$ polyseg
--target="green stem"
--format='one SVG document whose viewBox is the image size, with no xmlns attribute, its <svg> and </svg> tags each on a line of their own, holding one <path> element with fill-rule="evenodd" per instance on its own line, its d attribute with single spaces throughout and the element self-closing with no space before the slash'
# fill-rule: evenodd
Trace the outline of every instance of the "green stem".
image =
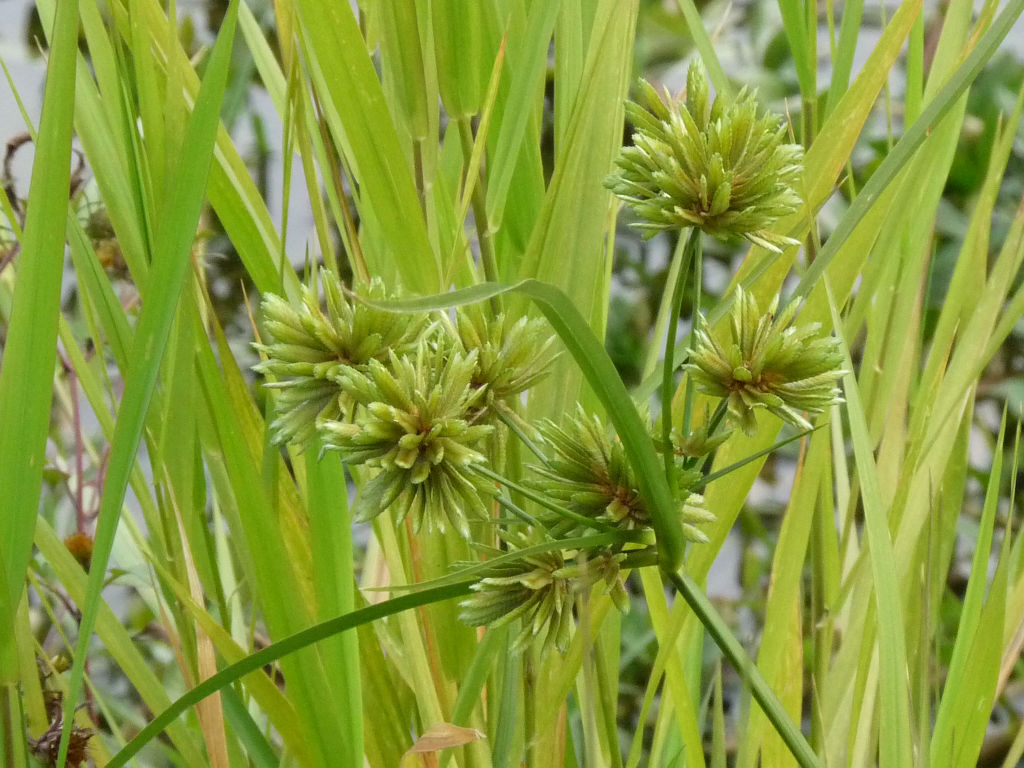
<svg viewBox="0 0 1024 768">
<path fill-rule="evenodd" d="M 17 683 L 6 683 L 0 687 L 0 755 L 3 759 L 3 765 L 13 768 L 20 768 L 25 765 L 24 744 L 24 734 L 21 723 L 18 688 Z"/>
<path fill-rule="evenodd" d="M 727 411 L 727 400 L 722 398 L 719 402 L 707 425 L 707 436 L 709 439 L 713 437 L 715 432 L 721 423 Z M 714 457 L 714 451 L 705 457 L 701 469 L 702 474 L 708 472 Z M 687 468 L 692 468 L 702 461 L 698 455 L 687 460 L 684 464 Z"/>
<path fill-rule="evenodd" d="M 831 508 L 819 504 L 814 511 L 812 522 L 811 553 L 812 572 L 811 583 L 811 608 L 815 626 L 814 639 L 815 662 L 812 672 L 815 707 L 824 688 L 832 652 L 833 621 L 828 611 L 826 526 L 833 524 L 825 512 Z M 811 741 L 819 750 L 824 747 L 825 736 L 820 718 L 811 717 Z"/>
<path fill-rule="evenodd" d="M 693 294 L 691 319 L 695 325 L 701 310 L 702 278 L 702 242 L 698 234 L 698 230 L 694 230 L 695 236 L 691 235 L 695 242 L 692 246 L 694 250 L 694 278 L 692 286 Z M 685 388 L 682 433 L 685 437 L 690 437 L 693 412 L 696 392 L 691 377 L 687 375 Z"/>
<path fill-rule="evenodd" d="M 617 713 L 618 683 L 617 678 L 610 672 L 605 651 L 605 642 L 602 634 L 598 632 L 594 655 L 597 672 L 598 698 L 601 704 L 601 712 L 603 719 L 603 726 L 609 745 L 609 754 L 611 762 L 611 768 L 623 768 L 622 760 L 618 737 Z"/>
<path fill-rule="evenodd" d="M 500 281 L 486 209 L 486 189 L 482 173 L 474 182 L 471 201 L 484 276 L 487 281 L 496 283 Z M 459 133 L 464 161 L 468 172 L 472 154 L 474 137 L 470 119 L 464 116 L 458 120 Z M 492 297 L 490 301 L 492 312 L 496 315 L 500 313 L 501 307 L 499 297 Z"/>
<path fill-rule="evenodd" d="M 424 175 L 423 158 L 423 139 L 416 139 L 413 143 L 414 176 L 421 210 L 424 216 L 427 217 L 426 183 Z"/>
<path fill-rule="evenodd" d="M 507 497 L 503 496 L 497 496 L 496 500 L 499 505 L 513 514 L 517 518 L 527 524 L 539 529 L 546 528 L 540 522 L 526 512 Z"/>
<path fill-rule="evenodd" d="M 523 443 L 545 466 L 550 466 L 550 461 L 540 448 L 535 444 L 522 428 L 516 420 L 514 412 L 509 412 L 503 407 L 496 407 L 492 410 L 498 417 Z"/>
<path fill-rule="evenodd" d="M 526 756 L 525 764 L 526 768 L 536 768 L 540 765 L 538 753 L 536 713 L 536 688 L 537 682 L 536 667 L 537 663 L 535 647 L 529 647 L 523 654 L 523 670 L 524 682 L 523 689 Z"/>
<path fill-rule="evenodd" d="M 488 675 L 494 666 L 503 648 L 507 652 L 507 627 L 488 629 L 478 644 L 472 660 L 461 683 L 451 716 L 452 724 L 465 727 L 472 725 L 471 719 L 485 685 Z M 440 763 L 442 767 L 448 765 L 453 755 L 453 750 L 445 750 L 441 752 Z"/>
<path fill-rule="evenodd" d="M 20 713 L 19 674 L 17 648 L 15 639 L 18 628 L 13 602 L 10 597 L 12 591 L 7 584 L 0 583 L 0 627 L 4 630 L 4 636 L 0 636 L 0 756 L 3 766 L 24 766 L 24 733 L 20 716 L 16 716 L 16 712 Z M 0 573 L 5 573 L 3 556 L 0 552 Z M 18 591 L 24 589 L 19 583 Z"/>
<path fill-rule="evenodd" d="M 694 612 L 720 649 L 750 688 L 755 700 L 802 768 L 819 768 L 818 759 L 797 725 L 791 719 L 776 695 L 704 593 L 692 578 L 685 574 L 662 571 Z"/>
<path fill-rule="evenodd" d="M 585 766 L 606 764 L 602 755 L 596 708 L 596 703 L 598 696 L 595 665 L 599 662 L 595 657 L 593 646 L 585 649 L 582 664 L 582 685 L 578 684 L 579 695 L 578 699 L 583 731 Z M 589 610 L 587 602 L 581 598 L 577 602 L 577 610 L 581 616 L 581 626 L 584 621 L 589 622 L 590 616 L 582 617 L 583 612 Z"/>
<path fill-rule="evenodd" d="M 716 480 L 764 456 L 774 452 L 785 445 L 803 438 L 826 425 L 821 425 L 810 430 L 804 430 L 788 438 L 781 440 L 766 448 L 752 454 L 739 461 L 735 462 L 700 479 L 691 489 L 696 490 L 707 486 Z M 702 471 L 707 471 L 706 465 Z"/>
<path fill-rule="evenodd" d="M 406 650 L 406 659 L 419 710 L 425 722 L 444 722 L 444 714 L 450 709 L 441 701 L 445 689 L 439 685 L 435 673 L 437 669 L 436 648 L 430 641 L 431 628 L 426 620 L 420 624 L 415 613 L 404 613 L 395 620 Z M 393 526 L 389 521 L 383 521 L 374 526 L 393 580 L 405 580 L 419 581 L 416 572 L 416 555 L 400 545 L 396 531 L 403 531 L 402 527 Z M 417 542 L 409 538 L 410 548 L 416 546 Z M 409 560 L 407 565 L 406 554 Z"/>
<path fill-rule="evenodd" d="M 671 309 L 666 326 L 665 341 L 665 351 L 662 372 L 661 413 L 661 424 L 663 447 L 663 458 L 666 478 L 674 495 L 676 484 L 674 480 L 675 468 L 671 437 L 672 423 L 672 402 L 675 390 L 674 381 L 674 352 L 678 319 L 680 314 L 689 264 L 694 255 L 695 250 L 699 252 L 700 230 L 696 228 L 691 228 L 685 246 L 678 257 L 681 261 L 676 273 L 676 280 L 671 299 Z"/>
<path fill-rule="evenodd" d="M 489 673 L 507 638 L 508 630 L 504 627 L 487 630 L 477 647 L 474 657 L 463 679 L 451 716 L 452 723 L 461 726 L 469 725 L 471 715 L 478 701 Z"/>
<path fill-rule="evenodd" d="M 661 288 L 661 297 L 658 304 L 658 309 L 653 328 L 652 343 L 647 346 L 642 373 L 642 377 L 645 381 L 655 375 L 661 361 L 663 352 L 658 343 L 664 335 L 669 318 L 672 291 L 677 281 L 679 270 L 683 267 L 681 254 L 685 246 L 685 238 L 679 237 L 673 251 L 669 269 L 666 275 L 665 285 Z"/>
<path fill-rule="evenodd" d="M 708 424 L 708 437 L 712 437 L 727 412 L 728 402 L 726 399 L 722 399 L 718 404 Z"/>
<path fill-rule="evenodd" d="M 328 174 L 339 203 L 343 225 L 347 238 L 346 245 L 351 249 L 346 252 L 353 272 L 360 282 L 366 284 L 370 283 L 370 273 L 362 250 L 357 227 L 346 195 L 342 178 L 342 168 L 334 152 L 327 152 Z M 312 89 L 312 97 L 317 116 L 317 122 L 321 138 L 325 146 L 335 146 L 327 128 L 327 123 L 316 90 Z"/>
<path fill-rule="evenodd" d="M 519 719 L 518 714 L 520 674 L 520 659 L 516 654 L 511 652 L 509 631 L 502 628 L 499 649 L 504 662 L 500 677 L 501 683 L 492 687 L 500 690 L 500 695 L 497 699 L 497 706 L 491 711 L 496 712 L 496 726 L 494 727 L 492 752 L 493 768 L 507 768 L 510 764 L 516 738 L 518 734 Z M 498 679 L 498 674 L 492 674 L 492 680 Z"/>
</svg>

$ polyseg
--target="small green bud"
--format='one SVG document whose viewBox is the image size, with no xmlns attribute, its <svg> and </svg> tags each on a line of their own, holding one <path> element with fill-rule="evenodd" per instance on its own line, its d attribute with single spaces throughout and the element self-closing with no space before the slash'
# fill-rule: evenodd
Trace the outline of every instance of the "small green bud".
<svg viewBox="0 0 1024 768">
<path fill-rule="evenodd" d="M 705 414 L 703 422 L 700 427 L 692 428 L 689 436 L 683 436 L 678 429 L 673 429 L 671 434 L 672 446 L 678 462 L 681 457 L 694 458 L 704 457 L 712 453 L 730 437 L 732 433 L 729 429 L 716 432 L 711 432 L 709 409 L 705 409 Z M 699 478 L 699 472 L 695 478 L 691 478 L 691 482 Z"/>
</svg>

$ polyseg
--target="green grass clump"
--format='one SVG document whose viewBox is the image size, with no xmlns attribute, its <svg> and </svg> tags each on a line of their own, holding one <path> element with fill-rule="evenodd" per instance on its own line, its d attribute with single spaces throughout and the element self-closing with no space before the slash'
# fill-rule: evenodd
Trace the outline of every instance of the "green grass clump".
<svg viewBox="0 0 1024 768">
<path fill-rule="evenodd" d="M 1023 310 L 1024 218 L 1012 193 L 1022 95 L 986 122 L 984 162 L 972 176 L 961 173 L 973 99 L 1002 80 L 986 67 L 1024 7 L 1024 0 L 982 10 L 955 0 L 939 13 L 905 2 L 869 37 L 861 2 L 815 14 L 782 1 L 780 27 L 722 30 L 774 43 L 761 58 L 789 62 L 753 89 L 736 89 L 693 4 L 500 2 L 420 4 L 283 0 L 268 10 L 232 1 L 210 49 L 186 49 L 179 19 L 152 0 L 96 4 L 37 1 L 48 43 L 47 80 L 27 200 L 4 178 L 0 246 L 0 763 L 6 768 L 55 765 L 328 766 L 812 766 L 1015 766 L 1024 754 L 1024 729 L 993 740 L 989 722 L 1021 680 L 1024 566 L 1017 488 L 1020 377 L 1011 366 Z M 264 88 L 281 125 L 281 188 L 260 191 L 228 129 L 248 88 Z M 615 287 L 630 270 L 643 275 L 651 322 L 625 344 L 609 322 Z M 709 570 L 729 539 L 745 547 L 741 603 L 708 599 Z M 684 93 L 658 92 L 657 40 L 695 50 Z M 771 515 L 751 492 L 756 479 L 793 474 Z M 293 178 L 306 184 L 313 231 L 296 235 Z M 604 347 L 626 350 L 640 383 L 626 387 Z M 242 283 L 251 303 L 226 307 L 224 283 Z M 92 179 L 72 178 L 73 135 Z M 648 248 L 673 252 L 667 271 L 644 262 Z M 65 258 L 73 271 L 72 301 L 61 301 Z"/>
</svg>

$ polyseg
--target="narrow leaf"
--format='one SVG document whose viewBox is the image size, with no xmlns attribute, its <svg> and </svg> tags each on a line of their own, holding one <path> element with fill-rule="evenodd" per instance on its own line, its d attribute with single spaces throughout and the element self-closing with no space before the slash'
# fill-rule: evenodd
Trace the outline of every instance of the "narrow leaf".
<svg viewBox="0 0 1024 768">
<path fill-rule="evenodd" d="M 212 161 L 220 108 L 227 77 L 238 5 L 236 0 L 231 5 L 212 53 L 207 72 L 185 133 L 184 145 L 191 148 L 171 174 L 174 179 L 166 213 L 157 234 L 147 302 L 143 306 L 133 345 L 134 368 L 129 372 L 115 430 L 96 532 L 92 565 L 74 658 L 68 695 L 64 701 L 64 728 L 60 752 L 65 755 L 73 716 L 82 688 L 84 669 L 126 487 L 133 467 L 149 404 L 155 389 L 160 365 L 169 337 L 179 296 L 191 263 L 191 252 Z"/>
</svg>

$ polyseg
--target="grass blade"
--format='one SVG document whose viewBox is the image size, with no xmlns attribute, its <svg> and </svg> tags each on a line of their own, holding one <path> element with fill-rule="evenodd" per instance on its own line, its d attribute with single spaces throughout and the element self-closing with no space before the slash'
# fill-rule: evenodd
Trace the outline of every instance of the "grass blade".
<svg viewBox="0 0 1024 768">
<path fill-rule="evenodd" d="M 390 599 L 314 625 L 268 646 L 221 670 L 176 700 L 144 728 L 107 763 L 107 768 L 121 768 L 147 744 L 171 724 L 178 716 L 200 701 L 248 674 L 289 655 L 335 635 L 381 618 L 433 603 L 451 599 L 469 594 L 473 579 L 460 582 Z"/>
<path fill-rule="evenodd" d="M 893 181 L 928 137 L 933 129 L 964 94 L 996 51 L 1024 9 L 1024 0 L 1010 0 L 968 57 L 910 127 L 880 164 L 858 195 L 801 280 L 795 292 L 796 296 L 806 296 L 821 279 L 827 267 L 842 245 L 889 184 Z"/>
<path fill-rule="evenodd" d="M 904 632 L 903 609 L 900 598 L 901 593 L 886 516 L 886 510 L 879 490 L 875 462 L 856 378 L 851 372 L 844 377 L 844 387 L 858 477 L 860 481 L 875 597 L 879 619 L 877 623 L 880 676 L 880 768 L 899 768 L 913 764 L 909 703 L 906 685 L 908 671 Z M 841 321 L 833 303 L 833 321 L 835 332 L 841 334 Z M 850 372 L 854 369 L 844 340 L 846 367 Z"/>
<path fill-rule="evenodd" d="M 931 762 L 934 767 L 966 764 L 960 757 L 962 751 L 977 756 L 988 718 L 983 716 L 979 727 L 978 716 L 988 715 L 999 671 L 999 645 L 1002 641 L 1002 613 L 1005 601 L 1005 577 L 1001 594 L 993 586 L 986 602 L 985 595 L 997 506 L 999 502 L 1007 415 L 1005 410 L 997 439 L 968 583 L 955 642 L 930 744 Z M 998 609 L 999 617 L 990 616 L 994 604 Z M 1006 570 L 1005 557 L 1000 569 Z"/>
<path fill-rule="evenodd" d="M 300 0 L 297 4 L 301 11 L 311 77 L 322 100 L 328 124 L 359 185 L 362 221 L 369 231 L 365 233 L 364 250 L 372 273 L 383 277 L 390 283 L 397 276 L 409 290 L 425 292 L 439 289 L 440 269 L 436 254 L 430 245 L 411 172 L 407 165 L 371 59 L 351 8 L 345 3 L 324 3 L 319 0 Z M 380 252 L 367 244 L 379 244 L 386 252 Z"/>
<path fill-rule="evenodd" d="M 0 484 L 4 489 L 0 518 L 0 561 L 5 565 L 2 588 L 7 592 L 0 606 L 0 643 L 5 649 L 14 642 L 14 612 L 22 594 L 45 463 L 44 451 L 50 415 L 65 238 L 65 229 L 53 222 L 65 222 L 70 178 L 72 122 L 77 51 L 77 2 L 66 0 L 58 5 L 37 144 L 30 191 L 32 204 L 28 209 L 0 381 Z M 5 666 L 0 671 L 0 682 L 13 682 L 12 671 Z"/>
<path fill-rule="evenodd" d="M 510 87 L 498 133 L 495 151 L 489 161 L 487 193 L 487 219 L 492 228 L 497 229 L 501 224 L 517 159 L 527 128 L 537 85 L 542 79 L 552 33 L 561 4 L 559 0 L 531 5 L 527 23 L 528 27 L 525 36 L 528 42 L 521 52 L 521 70 L 516 71 Z"/>
<path fill-rule="evenodd" d="M 191 149 L 172 173 L 174 179 L 166 216 L 157 234 L 147 303 L 143 307 L 133 345 L 134 368 L 130 371 L 118 416 L 96 533 L 92 566 L 73 663 L 69 693 L 64 702 L 65 717 L 60 752 L 66 757 L 69 728 L 82 687 L 83 672 L 125 491 L 141 436 L 149 404 L 155 389 L 160 365 L 169 337 L 179 296 L 191 263 L 190 255 L 212 161 L 219 118 L 219 109 L 226 83 L 238 4 L 236 0 L 230 5 L 182 143 Z"/>
<path fill-rule="evenodd" d="M 749 686 L 756 700 L 802 768 L 818 768 L 818 760 L 810 746 L 777 697 L 698 585 L 686 574 L 668 573 L 667 577 L 699 618 L 719 647 Z"/>
</svg>

